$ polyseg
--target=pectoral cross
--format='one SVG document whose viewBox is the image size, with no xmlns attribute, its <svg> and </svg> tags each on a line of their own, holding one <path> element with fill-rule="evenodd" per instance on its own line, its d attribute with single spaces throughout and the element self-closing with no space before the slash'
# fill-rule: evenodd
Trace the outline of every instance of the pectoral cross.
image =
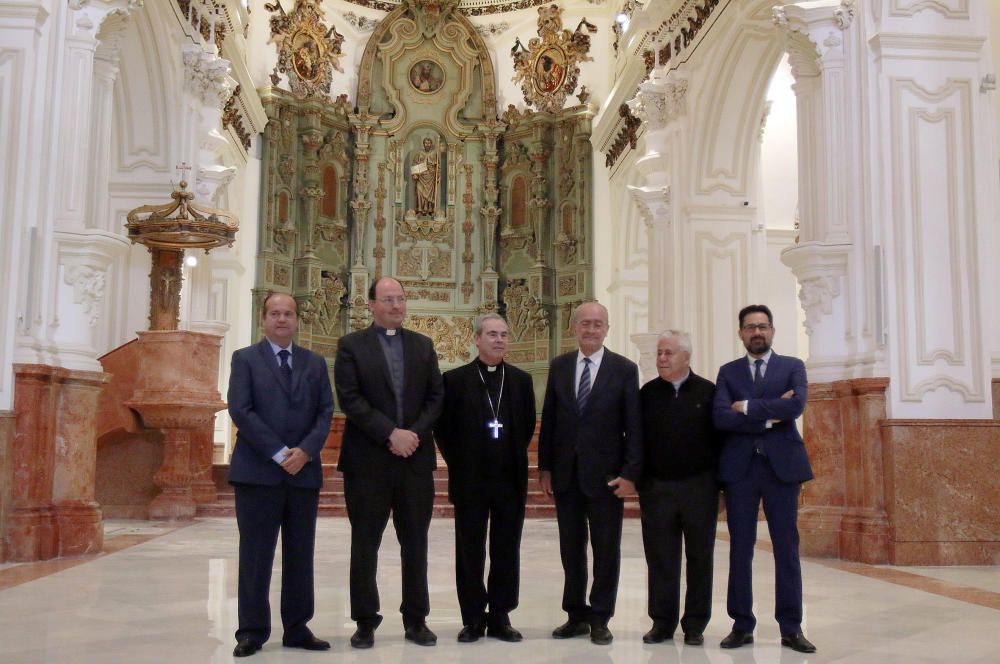
<svg viewBox="0 0 1000 664">
<path fill-rule="evenodd" d="M 499 440 L 500 430 L 505 426 L 495 418 L 487 423 L 487 427 L 491 430 L 491 437 L 495 440 Z"/>
</svg>

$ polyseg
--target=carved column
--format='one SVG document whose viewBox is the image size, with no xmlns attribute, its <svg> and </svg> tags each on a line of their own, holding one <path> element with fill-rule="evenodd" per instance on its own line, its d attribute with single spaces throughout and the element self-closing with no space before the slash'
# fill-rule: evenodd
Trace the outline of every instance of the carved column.
<svg viewBox="0 0 1000 664">
<path fill-rule="evenodd" d="M 640 368 L 642 380 L 647 381 L 658 375 L 655 366 L 656 346 L 659 335 L 668 328 L 680 326 L 683 319 L 676 294 L 679 287 L 679 254 L 685 250 L 679 243 L 673 221 L 673 205 L 669 169 L 664 162 L 671 133 L 677 120 L 683 115 L 688 82 L 676 70 L 665 75 L 655 69 L 650 78 L 641 84 L 639 92 L 630 104 L 637 116 L 645 122 L 645 131 L 642 144 L 645 153 L 637 161 L 636 167 L 644 176 L 644 185 L 627 187 L 633 202 L 639 210 L 647 231 L 648 270 L 647 274 L 648 332 L 630 335 L 640 352 Z"/>
<path fill-rule="evenodd" d="M 363 329 L 368 323 L 367 294 L 369 273 L 365 263 L 366 235 L 372 203 L 368 196 L 369 180 L 370 134 L 378 118 L 367 114 L 349 116 L 355 133 L 354 198 L 350 203 L 353 214 L 353 225 L 351 229 L 351 255 L 349 315 L 351 330 Z M 375 263 L 374 280 L 382 276 L 386 257 L 384 230 L 386 222 L 383 210 L 379 210 L 376 215 L 381 223 L 375 230 L 373 253 Z M 394 176 L 397 164 L 393 163 Z"/>
<path fill-rule="evenodd" d="M 483 158 L 483 163 L 485 170 L 485 180 L 482 199 L 483 204 L 479 211 L 482 219 L 482 261 L 484 268 L 480 278 L 480 313 L 496 312 L 498 308 L 499 277 L 496 271 L 497 230 L 501 213 L 499 201 L 498 172 L 499 160 L 497 145 L 500 136 L 506 127 L 504 123 L 492 120 L 479 127 L 487 140 Z"/>
<path fill-rule="evenodd" d="M 860 156 L 857 146 L 862 142 L 856 135 L 861 118 L 846 102 L 854 93 L 855 72 L 848 70 L 857 28 L 852 28 L 853 10 L 849 3 L 830 2 L 807 9 L 794 6 L 774 8 L 775 22 L 782 30 L 795 82 L 793 88 L 797 102 L 800 244 L 783 250 L 782 261 L 791 268 L 800 285 L 799 300 L 806 314 L 805 329 L 810 338 L 808 365 L 811 381 L 831 381 L 855 374 L 858 351 L 869 351 L 874 340 L 870 326 L 866 334 L 852 317 L 864 313 L 863 305 L 858 308 L 856 288 L 867 286 L 865 272 L 856 269 L 864 266 L 865 254 L 853 241 L 862 228 L 859 197 L 849 195 L 849 190 L 863 190 L 858 179 Z M 848 268 L 854 264 L 857 277 L 849 275 Z"/>
</svg>

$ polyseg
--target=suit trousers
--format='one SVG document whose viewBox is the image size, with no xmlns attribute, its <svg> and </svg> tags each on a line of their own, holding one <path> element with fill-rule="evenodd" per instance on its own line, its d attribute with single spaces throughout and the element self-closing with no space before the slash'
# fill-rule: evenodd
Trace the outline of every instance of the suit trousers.
<svg viewBox="0 0 1000 664">
<path fill-rule="evenodd" d="M 678 625 L 679 616 L 682 558 L 682 541 L 686 560 L 686 591 L 683 617 L 679 621 L 685 634 L 703 634 L 711 615 L 714 549 L 718 516 L 718 487 L 714 472 L 705 472 L 690 477 L 674 480 L 650 480 L 645 483 L 640 494 L 642 536 L 648 571 L 648 613 L 656 625 L 672 633 Z"/>
<path fill-rule="evenodd" d="M 381 474 L 344 473 L 345 500 L 351 529 L 350 591 L 351 601 L 351 618 L 361 626 L 375 628 L 382 621 L 376 575 L 379 548 L 390 514 L 400 547 L 402 575 L 402 601 L 400 609 L 405 627 L 422 624 L 429 613 L 429 595 L 427 578 L 428 558 L 428 532 L 433 510 L 434 484 L 432 471 L 414 472 L 401 458 Z"/>
<path fill-rule="evenodd" d="M 319 488 L 296 488 L 286 484 L 268 485 L 234 483 L 236 514 L 239 533 L 238 628 L 235 635 L 237 640 L 248 639 L 259 644 L 265 643 L 271 635 L 269 589 L 279 528 L 282 542 L 281 615 L 285 640 L 293 642 L 307 638 L 311 633 L 306 625 L 314 613 L 314 564 L 315 533 L 319 494 Z"/>
<path fill-rule="evenodd" d="M 517 608 L 519 595 L 520 546 L 525 510 L 524 497 L 512 478 L 483 480 L 477 497 L 454 502 L 456 541 L 456 583 L 463 624 L 474 625 L 485 623 L 492 627 L 509 625 L 509 612 Z M 487 531 L 488 529 L 490 566 L 487 584 L 483 582 L 487 549 Z"/>
<path fill-rule="evenodd" d="M 725 486 L 728 527 L 731 541 L 727 603 L 728 613 L 734 621 L 733 629 L 751 633 L 757 624 L 752 609 L 752 562 L 757 534 L 758 506 L 762 502 L 772 544 L 775 564 L 775 617 L 782 635 L 790 635 L 801 631 L 802 611 L 802 585 L 797 524 L 797 512 L 800 483 L 784 483 L 776 477 L 767 457 L 754 453 L 747 476 Z"/>
<path fill-rule="evenodd" d="M 609 489 L 592 496 L 585 495 L 574 480 L 567 491 L 555 492 L 561 559 L 565 577 L 562 605 L 570 620 L 605 625 L 614 613 L 620 570 L 620 547 L 623 519 L 624 503 Z M 592 549 L 594 577 L 589 596 L 589 606 L 586 597 L 588 575 L 587 552 L 588 530 Z"/>
</svg>

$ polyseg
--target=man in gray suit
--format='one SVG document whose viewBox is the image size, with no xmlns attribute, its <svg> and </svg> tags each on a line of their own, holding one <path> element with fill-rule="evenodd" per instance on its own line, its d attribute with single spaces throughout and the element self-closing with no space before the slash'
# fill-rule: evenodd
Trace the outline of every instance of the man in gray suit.
<svg viewBox="0 0 1000 664">
<path fill-rule="evenodd" d="M 228 395 L 229 412 L 238 432 L 230 464 L 229 482 L 234 486 L 239 534 L 238 625 L 234 657 L 246 657 L 259 651 L 270 635 L 269 583 L 279 530 L 283 539 L 281 609 L 284 646 L 314 650 L 329 650 L 330 643 L 316 638 L 306 625 L 314 613 L 313 564 L 316 520 L 322 476 L 320 452 L 328 435 L 333 411 L 333 401 L 326 362 L 320 355 L 291 343 L 298 326 L 296 301 L 288 294 L 272 293 L 264 300 L 262 324 L 265 338 L 255 345 L 234 352 Z"/>
<path fill-rule="evenodd" d="M 338 469 L 343 472 L 345 500 L 351 527 L 351 552 L 350 575 L 351 617 L 359 626 L 350 641 L 354 648 L 371 648 L 374 643 L 374 632 L 382 620 L 376 578 L 379 546 L 390 514 L 401 546 L 403 594 L 401 608 L 406 639 L 419 645 L 433 646 L 437 636 L 425 625 L 430 606 L 427 579 L 428 532 L 433 508 L 435 455 L 432 428 L 441 411 L 444 393 L 434 345 L 429 337 L 401 328 L 406 315 L 406 298 L 401 284 L 393 278 L 383 277 L 373 282 L 369 292 L 369 306 L 375 322 L 369 328 L 348 334 L 340 340 L 335 363 L 334 378 L 339 404 L 346 418 Z"/>
<path fill-rule="evenodd" d="M 597 302 L 587 302 L 578 306 L 573 316 L 573 327 L 580 349 L 558 356 L 551 362 L 543 407 L 539 446 L 540 485 L 547 495 L 555 494 L 561 557 L 565 576 L 562 606 L 569 619 L 553 631 L 553 638 L 563 639 L 589 634 L 593 644 L 608 645 L 614 638 L 607 625 L 614 612 L 620 568 L 620 546 L 623 518 L 623 496 L 635 494 L 635 483 L 641 475 L 643 445 L 637 364 L 605 348 L 603 343 L 609 329 L 607 308 Z M 587 552 L 588 533 L 593 553 L 594 577 L 588 600 L 586 596 L 588 575 Z"/>
</svg>

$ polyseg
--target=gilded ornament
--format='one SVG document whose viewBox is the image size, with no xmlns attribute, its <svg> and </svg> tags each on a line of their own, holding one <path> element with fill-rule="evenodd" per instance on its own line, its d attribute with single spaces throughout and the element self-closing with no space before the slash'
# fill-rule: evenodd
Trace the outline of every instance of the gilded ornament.
<svg viewBox="0 0 1000 664">
<path fill-rule="evenodd" d="M 325 14 L 319 0 L 298 0 L 291 13 L 286 13 L 279 0 L 264 5 L 265 9 L 274 14 L 270 20 L 271 42 L 277 44 L 278 54 L 277 70 L 287 75 L 292 93 L 300 97 L 329 94 L 333 70 L 344 72 L 340 62 L 342 55 L 341 49 L 344 38 L 332 26 L 328 30 L 322 20 Z"/>
<path fill-rule="evenodd" d="M 589 56 L 590 44 L 590 34 L 596 33 L 597 27 L 583 19 L 572 33 L 562 26 L 562 9 L 555 4 L 538 7 L 537 31 L 538 37 L 530 39 L 528 49 L 517 39 L 511 53 L 514 59 L 515 75 L 512 80 L 516 83 L 520 83 L 525 103 L 536 106 L 540 111 L 556 112 L 564 107 L 566 98 L 576 90 L 580 72 L 579 63 L 594 59 Z"/>
</svg>

